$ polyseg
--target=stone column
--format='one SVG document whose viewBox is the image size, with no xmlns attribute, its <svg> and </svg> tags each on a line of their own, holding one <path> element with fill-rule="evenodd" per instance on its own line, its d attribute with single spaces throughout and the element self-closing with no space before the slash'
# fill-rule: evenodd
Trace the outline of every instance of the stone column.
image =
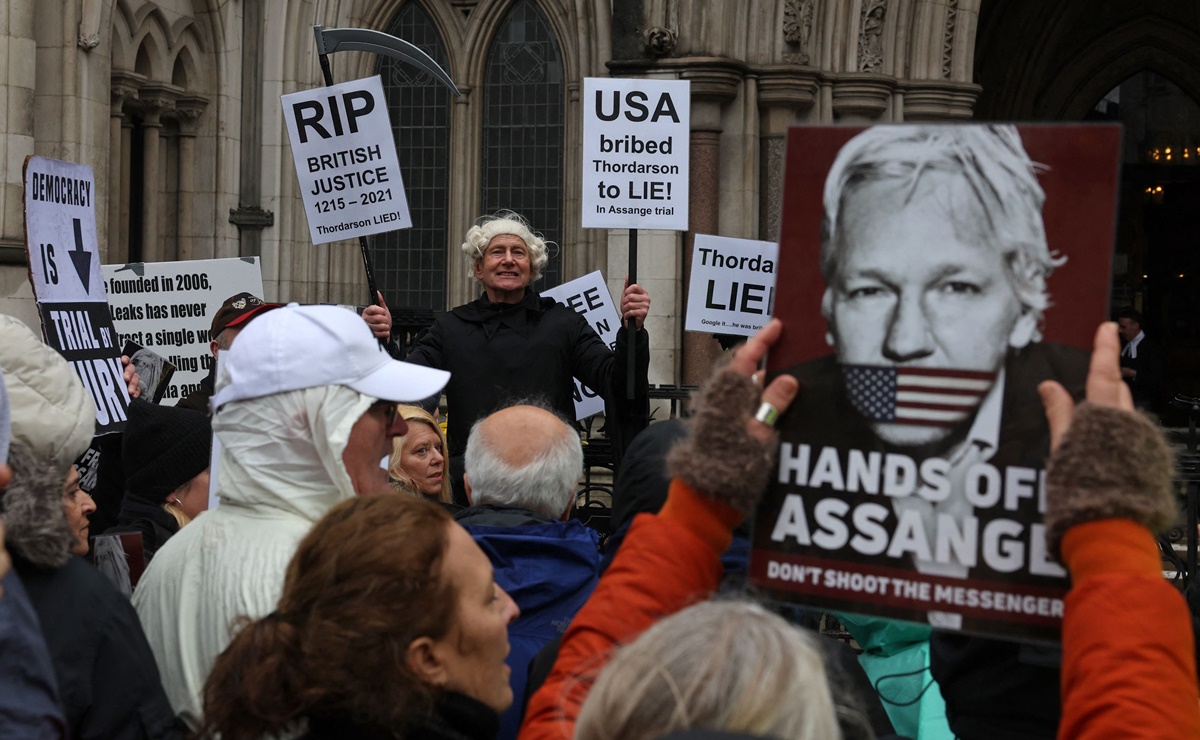
<svg viewBox="0 0 1200 740">
<path fill-rule="evenodd" d="M 22 160 L 35 152 L 35 131 L 34 106 L 37 71 L 39 59 L 36 40 L 34 0 L 17 0 L 5 3 L 0 11 L 0 49 L 4 49 L 5 79 L 0 85 L 6 113 L 0 117 L 0 153 L 6 165 L 0 172 L 0 263 L 25 266 Z M 14 271 L 18 283 L 25 289 L 28 284 L 19 282 L 24 275 Z M 8 297 L 7 282 L 0 297 Z"/>
<path fill-rule="evenodd" d="M 721 119 L 723 106 L 735 98 L 743 73 L 740 67 L 725 60 L 698 59 L 681 70 L 681 78 L 691 80 L 691 92 L 689 192 L 689 229 L 685 235 L 683 250 L 684 273 L 681 279 L 685 291 L 690 282 L 691 263 L 696 233 L 719 234 L 720 137 L 723 130 Z M 708 376 L 712 366 L 720 354 L 720 346 L 710 335 L 684 332 L 682 344 L 682 383 L 687 384 L 701 384 Z"/>
<path fill-rule="evenodd" d="M 904 101 L 905 119 L 909 121 L 928 121 L 954 119 L 963 120 L 972 118 L 975 102 L 982 89 L 978 84 L 945 80 L 943 81 L 915 81 L 904 84 Z"/>
<path fill-rule="evenodd" d="M 262 230 L 274 224 L 273 212 L 261 208 L 263 83 L 265 6 L 263 2 L 243 2 L 241 63 L 242 67 L 241 92 L 239 198 L 238 207 L 230 209 L 230 220 L 239 230 L 240 256 L 262 256 Z M 278 280 L 284 280 L 285 266 L 280 265 Z"/>
<path fill-rule="evenodd" d="M 142 259 L 147 262 L 163 262 L 165 251 L 159 229 L 160 195 L 163 188 L 160 180 L 161 162 L 161 152 L 160 141 L 163 115 L 173 110 L 177 88 L 160 84 L 142 85 L 139 91 L 139 105 L 142 115 L 143 139 L 143 180 L 141 208 L 142 212 Z"/>
<path fill-rule="evenodd" d="M 179 129 L 178 214 L 178 260 L 193 260 L 194 208 L 194 176 L 195 140 L 199 119 L 207 105 L 207 100 L 198 96 L 188 96 L 177 99 L 175 108 Z"/>
<path fill-rule="evenodd" d="M 844 73 L 835 78 L 832 91 L 832 107 L 837 120 L 841 122 L 874 122 L 880 119 L 888 109 L 896 83 L 894 78 L 879 74 L 869 73 Z"/>
<path fill-rule="evenodd" d="M 760 163 L 759 240 L 777 241 L 780 234 L 780 212 L 784 180 L 786 139 L 788 127 L 798 122 L 801 116 L 814 107 L 820 93 L 818 73 L 812 68 L 798 68 L 788 64 L 761 70 L 758 81 L 758 103 L 760 110 Z"/>
<path fill-rule="evenodd" d="M 118 241 L 123 247 L 127 262 L 130 258 L 131 232 L 131 194 L 129 185 L 132 181 L 132 174 L 133 118 L 127 115 L 121 120 L 121 150 L 124 154 L 120 163 L 121 180 L 124 185 L 117 195 L 120 204 Z"/>
<path fill-rule="evenodd" d="M 129 258 L 128 229 L 127 224 L 128 209 L 127 190 L 129 186 L 129 154 L 127 130 L 132 125 L 124 111 L 125 103 L 137 103 L 137 85 L 145 80 L 143 76 L 118 70 L 112 72 L 110 107 L 109 173 L 107 191 L 108 223 L 106 253 L 108 262 L 117 263 L 127 262 Z"/>
</svg>

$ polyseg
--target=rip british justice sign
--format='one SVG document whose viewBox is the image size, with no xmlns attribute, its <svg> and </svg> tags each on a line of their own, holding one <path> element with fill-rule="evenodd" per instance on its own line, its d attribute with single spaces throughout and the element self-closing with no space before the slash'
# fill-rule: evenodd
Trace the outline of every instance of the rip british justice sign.
<svg viewBox="0 0 1200 740">
<path fill-rule="evenodd" d="M 280 96 L 313 244 L 319 244 L 407 228 L 412 226 L 380 76 Z"/>
</svg>

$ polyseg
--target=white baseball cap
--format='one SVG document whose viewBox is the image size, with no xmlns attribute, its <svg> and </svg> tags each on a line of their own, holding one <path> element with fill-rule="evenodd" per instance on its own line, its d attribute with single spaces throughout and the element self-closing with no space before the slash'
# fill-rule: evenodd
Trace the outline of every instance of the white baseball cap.
<svg viewBox="0 0 1200 740">
<path fill-rule="evenodd" d="M 337 306 L 301 305 L 293 303 L 258 316 L 242 330 L 231 347 L 219 353 L 219 368 L 212 405 L 214 410 L 226 403 L 296 390 L 327 385 L 344 385 L 370 397 L 395 402 L 417 402 L 439 393 L 449 380 L 449 372 L 394 360 L 387 354 L 361 317 L 349 310 Z"/>
</svg>

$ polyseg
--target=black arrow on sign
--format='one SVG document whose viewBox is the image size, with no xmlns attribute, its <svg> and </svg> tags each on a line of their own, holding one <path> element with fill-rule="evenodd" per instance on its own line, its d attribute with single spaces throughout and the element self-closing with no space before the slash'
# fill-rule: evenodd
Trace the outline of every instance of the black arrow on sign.
<svg viewBox="0 0 1200 740">
<path fill-rule="evenodd" d="M 78 276 L 86 292 L 90 294 L 90 266 L 93 255 L 84 249 L 81 228 L 81 222 L 80 218 L 74 218 L 73 222 L 75 242 L 75 248 L 68 252 Z"/>
</svg>

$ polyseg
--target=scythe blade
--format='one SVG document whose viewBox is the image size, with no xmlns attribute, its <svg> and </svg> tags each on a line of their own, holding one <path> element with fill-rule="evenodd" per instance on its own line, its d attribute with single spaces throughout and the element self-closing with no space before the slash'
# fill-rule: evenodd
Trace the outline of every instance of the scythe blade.
<svg viewBox="0 0 1200 740">
<path fill-rule="evenodd" d="M 461 94 L 445 70 L 427 54 L 412 43 L 379 31 L 357 28 L 342 28 L 325 30 L 321 25 L 315 25 L 314 30 L 318 54 L 325 55 L 343 51 L 365 51 L 390 57 L 413 65 L 433 76 L 457 96 Z"/>
</svg>

